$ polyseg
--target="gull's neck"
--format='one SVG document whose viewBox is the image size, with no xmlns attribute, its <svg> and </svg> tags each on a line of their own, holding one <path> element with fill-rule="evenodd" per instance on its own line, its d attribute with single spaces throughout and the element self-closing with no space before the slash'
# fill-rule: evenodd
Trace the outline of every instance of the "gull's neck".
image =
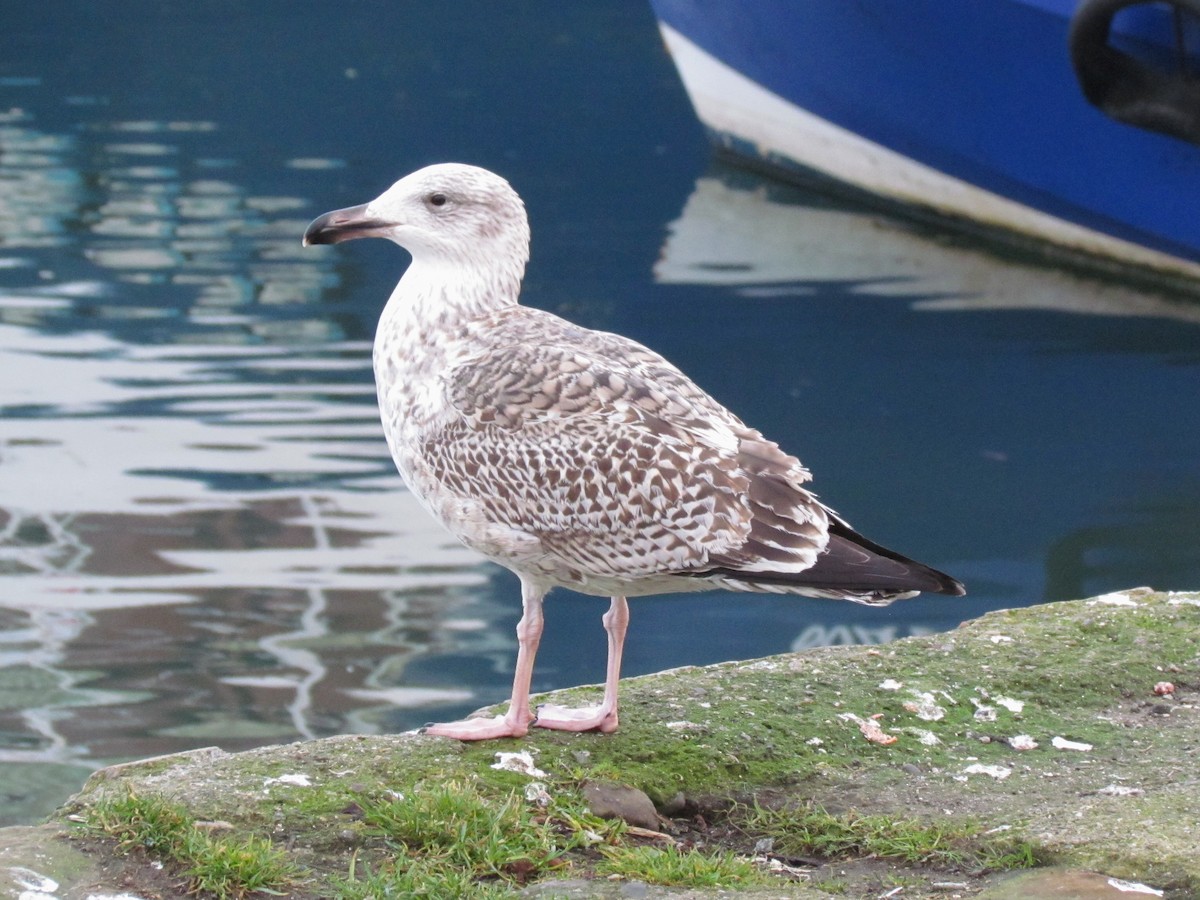
<svg viewBox="0 0 1200 900">
<path fill-rule="evenodd" d="M 426 326 L 446 326 L 462 323 L 516 305 L 528 253 L 527 244 L 519 247 L 474 245 L 471 252 L 462 254 L 416 253 L 389 300 L 384 312 L 384 318 L 407 320 L 408 324 Z"/>
<path fill-rule="evenodd" d="M 524 265 L 516 266 L 465 264 L 457 260 L 415 258 L 398 283 L 389 301 L 385 315 L 400 315 L 426 325 L 438 323 L 448 324 L 473 319 L 517 304 Z"/>
</svg>

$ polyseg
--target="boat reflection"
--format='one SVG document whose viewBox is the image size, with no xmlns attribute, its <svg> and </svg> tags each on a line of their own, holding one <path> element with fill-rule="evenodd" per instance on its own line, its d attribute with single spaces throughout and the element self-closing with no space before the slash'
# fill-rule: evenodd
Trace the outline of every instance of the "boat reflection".
<svg viewBox="0 0 1200 900">
<path fill-rule="evenodd" d="M 654 275 L 661 283 L 732 286 L 745 297 L 805 296 L 821 285 L 840 282 L 851 294 L 909 298 L 915 308 L 933 311 L 1034 309 L 1107 316 L 1155 316 L 1200 324 L 1200 303 L 1079 274 L 962 236 L 951 235 L 853 203 L 715 163 L 697 182 L 678 219 L 671 224 Z"/>
</svg>

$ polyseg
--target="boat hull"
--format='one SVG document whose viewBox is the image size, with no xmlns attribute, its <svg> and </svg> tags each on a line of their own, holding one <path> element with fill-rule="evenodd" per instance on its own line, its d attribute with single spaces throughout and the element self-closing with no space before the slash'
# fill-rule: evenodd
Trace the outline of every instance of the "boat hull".
<svg viewBox="0 0 1200 900">
<path fill-rule="evenodd" d="M 696 0 L 653 0 L 662 33 L 696 112 L 717 145 L 735 157 L 786 172 L 819 174 L 889 201 L 1080 254 L 1094 261 L 1115 261 L 1190 279 L 1200 278 L 1200 148 L 1187 142 L 1113 121 L 1083 98 L 1071 67 L 1066 38 L 1072 4 L 1063 0 L 1002 0 L 965 4 L 958 0 L 893 0 L 889 2 L 753 0 L 737 3 Z"/>
</svg>

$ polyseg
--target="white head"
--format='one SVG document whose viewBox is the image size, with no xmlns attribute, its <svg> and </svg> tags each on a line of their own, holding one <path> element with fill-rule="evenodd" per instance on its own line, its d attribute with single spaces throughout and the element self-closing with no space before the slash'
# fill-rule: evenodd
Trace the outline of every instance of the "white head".
<svg viewBox="0 0 1200 900">
<path fill-rule="evenodd" d="M 428 166 L 399 180 L 376 199 L 364 205 L 338 210 L 319 217 L 310 224 L 304 235 L 303 245 L 330 244 L 361 237 L 385 237 L 410 251 L 415 265 L 449 263 L 464 270 L 520 281 L 529 254 L 529 228 L 523 202 L 507 181 L 488 170 L 463 164 L 451 163 Z"/>
</svg>

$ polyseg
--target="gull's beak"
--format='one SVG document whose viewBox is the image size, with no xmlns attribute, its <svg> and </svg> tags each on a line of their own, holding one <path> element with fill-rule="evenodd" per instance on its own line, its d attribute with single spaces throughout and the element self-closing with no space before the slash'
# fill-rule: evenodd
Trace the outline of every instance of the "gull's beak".
<svg viewBox="0 0 1200 900">
<path fill-rule="evenodd" d="M 366 211 L 368 204 L 332 211 L 317 218 L 309 225 L 303 236 L 303 247 L 319 244 L 334 244 L 347 240 L 364 237 L 382 236 L 384 231 L 390 226 L 388 222 L 369 216 Z"/>
</svg>

